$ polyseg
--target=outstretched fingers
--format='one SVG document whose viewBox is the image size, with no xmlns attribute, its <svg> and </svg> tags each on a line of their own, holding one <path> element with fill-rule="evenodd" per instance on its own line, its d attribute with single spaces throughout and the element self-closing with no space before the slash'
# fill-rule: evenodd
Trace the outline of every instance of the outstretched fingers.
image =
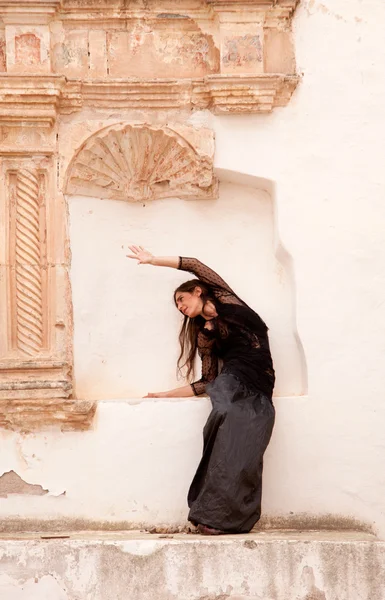
<svg viewBox="0 0 385 600">
<path fill-rule="evenodd" d="M 138 260 L 138 264 L 147 264 L 152 262 L 153 256 L 150 252 L 143 247 L 141 246 L 131 244 L 128 246 L 132 253 L 133 254 L 125 255 L 130 258 Z"/>
<path fill-rule="evenodd" d="M 140 261 L 140 254 L 142 251 L 141 247 L 140 246 L 132 245 L 128 245 L 128 247 L 131 251 L 134 254 L 130 254 L 126 255 L 128 257 L 132 259 L 136 259 L 136 260 Z"/>
</svg>

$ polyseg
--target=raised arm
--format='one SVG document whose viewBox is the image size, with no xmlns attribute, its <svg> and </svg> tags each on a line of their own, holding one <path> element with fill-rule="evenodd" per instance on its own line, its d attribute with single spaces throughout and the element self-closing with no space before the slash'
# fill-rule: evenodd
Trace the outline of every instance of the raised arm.
<svg viewBox="0 0 385 600">
<path fill-rule="evenodd" d="M 127 257 L 138 260 L 138 264 L 150 264 L 156 266 L 160 266 L 173 268 L 177 269 L 179 265 L 179 256 L 161 257 L 157 257 L 152 254 L 140 246 L 130 245 L 129 247 L 132 253 L 132 254 L 127 255 Z"/>
<path fill-rule="evenodd" d="M 179 257 L 178 269 L 189 272 L 195 275 L 200 280 L 213 286 L 218 287 L 227 291 L 233 293 L 233 291 L 227 283 L 213 270 L 202 262 L 195 258 L 185 257 Z"/>
<path fill-rule="evenodd" d="M 130 245 L 129 247 L 132 253 L 127 256 L 138 261 L 138 264 L 150 264 L 156 266 L 160 266 L 173 268 L 189 272 L 195 275 L 198 279 L 211 285 L 220 288 L 229 292 L 234 293 L 230 286 L 212 269 L 197 259 L 189 257 L 169 256 L 165 256 L 161 257 L 155 256 L 141 246 Z"/>
</svg>

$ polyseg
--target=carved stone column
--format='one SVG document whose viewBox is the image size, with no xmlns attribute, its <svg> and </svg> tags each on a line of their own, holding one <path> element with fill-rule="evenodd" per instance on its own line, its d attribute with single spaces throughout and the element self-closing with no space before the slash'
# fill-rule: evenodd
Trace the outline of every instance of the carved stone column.
<svg viewBox="0 0 385 600">
<path fill-rule="evenodd" d="M 34 167 L 30 168 L 20 165 L 16 171 L 8 171 L 6 175 L 9 198 L 9 229 L 10 281 L 11 331 L 10 342 L 11 350 L 16 350 L 20 356 L 31 357 L 37 357 L 47 346 L 47 260 L 45 232 L 46 228 L 46 213 L 44 175 Z"/>
<path fill-rule="evenodd" d="M 61 418 L 69 409 L 73 409 L 73 401 L 68 401 L 72 393 L 72 360 L 68 338 L 70 326 L 70 301 L 66 267 L 61 258 L 63 242 L 57 222 L 60 211 L 60 203 L 56 202 L 53 175 L 54 160 L 52 156 L 18 156 L 10 157 L 6 155 L 0 158 L 1 180 L 1 260 L 0 299 L 1 307 L 0 348 L 0 425 L 29 429 L 34 425 L 50 422 L 60 422 Z"/>
</svg>

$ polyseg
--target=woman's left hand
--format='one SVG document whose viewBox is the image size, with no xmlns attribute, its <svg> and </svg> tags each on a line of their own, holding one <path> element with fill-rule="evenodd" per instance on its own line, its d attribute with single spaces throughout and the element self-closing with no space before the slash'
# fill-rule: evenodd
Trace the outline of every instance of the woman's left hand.
<svg viewBox="0 0 385 600">
<path fill-rule="evenodd" d="M 143 398 L 179 398 L 190 397 L 194 396 L 194 392 L 191 385 L 187 384 L 185 386 L 165 391 L 161 392 L 149 393 Z"/>
</svg>

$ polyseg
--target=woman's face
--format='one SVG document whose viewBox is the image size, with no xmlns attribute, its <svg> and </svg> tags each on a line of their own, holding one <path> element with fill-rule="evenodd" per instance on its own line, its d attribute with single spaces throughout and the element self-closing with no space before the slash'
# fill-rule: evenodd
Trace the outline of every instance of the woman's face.
<svg viewBox="0 0 385 600">
<path fill-rule="evenodd" d="M 200 287 L 196 287 L 192 293 L 179 291 L 175 295 L 175 301 L 177 309 L 184 315 L 193 318 L 201 314 L 203 307 L 203 302 L 201 298 L 202 291 Z"/>
</svg>

